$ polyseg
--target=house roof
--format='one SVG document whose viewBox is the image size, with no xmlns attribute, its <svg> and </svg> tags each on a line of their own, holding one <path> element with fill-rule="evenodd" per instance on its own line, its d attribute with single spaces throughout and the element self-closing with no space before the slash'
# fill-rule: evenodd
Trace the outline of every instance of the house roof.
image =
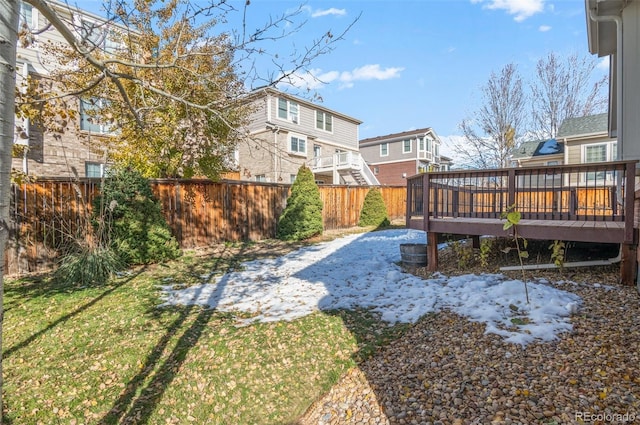
<svg viewBox="0 0 640 425">
<path fill-rule="evenodd" d="M 269 94 L 276 96 L 279 96 L 293 100 L 299 104 L 303 104 L 312 109 L 318 109 L 329 113 L 335 116 L 340 117 L 345 120 L 350 121 L 356 124 L 362 124 L 362 121 L 355 118 L 320 105 L 277 89 L 270 86 L 254 89 L 247 95 L 247 99 L 253 99 L 257 97 Z"/>
<path fill-rule="evenodd" d="M 367 144 L 372 144 L 397 140 L 401 140 L 411 136 L 423 135 L 429 133 L 433 135 L 435 139 L 439 139 L 434 130 L 430 127 L 425 127 L 427 128 L 422 128 L 398 133 L 394 133 L 382 136 L 378 136 L 370 138 L 360 140 L 360 145 Z"/>
<path fill-rule="evenodd" d="M 564 154 L 564 143 L 559 143 L 554 139 L 548 139 L 546 140 L 540 140 L 524 142 L 516 149 L 512 155 L 512 159 L 518 159 L 556 155 Z"/>
<path fill-rule="evenodd" d="M 608 131 L 608 113 L 603 113 L 601 114 L 593 115 L 582 117 L 565 119 L 561 125 L 558 131 L 557 137 L 561 138 L 582 135 L 594 134 L 601 133 L 606 134 Z"/>
</svg>

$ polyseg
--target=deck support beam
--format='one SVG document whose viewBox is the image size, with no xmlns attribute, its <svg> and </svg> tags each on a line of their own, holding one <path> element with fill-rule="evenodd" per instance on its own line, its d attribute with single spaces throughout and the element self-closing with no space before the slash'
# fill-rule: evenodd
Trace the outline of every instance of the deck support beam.
<svg viewBox="0 0 640 425">
<path fill-rule="evenodd" d="M 627 244 L 622 244 L 621 260 L 620 269 L 620 280 L 621 284 L 631 286 L 635 285 L 637 266 L 637 245 Z"/>
<path fill-rule="evenodd" d="M 438 271 L 438 233 L 430 232 L 427 235 L 427 271 L 434 272 Z"/>
</svg>

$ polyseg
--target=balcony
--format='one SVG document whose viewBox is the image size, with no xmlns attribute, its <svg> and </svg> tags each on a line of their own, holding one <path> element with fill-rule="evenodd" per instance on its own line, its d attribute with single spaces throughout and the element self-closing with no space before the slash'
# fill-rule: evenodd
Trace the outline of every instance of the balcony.
<svg viewBox="0 0 640 425">
<path fill-rule="evenodd" d="M 348 151 L 336 153 L 330 156 L 320 156 L 312 159 L 307 163 L 314 174 L 333 174 L 333 184 L 340 184 L 340 177 L 350 176 L 357 184 L 364 185 L 380 185 L 377 179 L 358 152 Z"/>
</svg>

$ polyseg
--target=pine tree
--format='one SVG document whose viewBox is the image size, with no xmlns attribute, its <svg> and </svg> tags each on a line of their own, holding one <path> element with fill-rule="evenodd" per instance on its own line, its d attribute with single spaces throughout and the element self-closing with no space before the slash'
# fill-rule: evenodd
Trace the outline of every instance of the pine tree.
<svg viewBox="0 0 640 425">
<path fill-rule="evenodd" d="M 368 226 L 384 227 L 390 224 L 387 214 L 387 209 L 380 191 L 376 188 L 372 188 L 367 194 L 365 198 L 358 225 L 363 227 Z"/>
<path fill-rule="evenodd" d="M 291 194 L 287 201 L 287 205 L 279 220 L 278 226 L 277 237 L 283 240 L 303 240 L 322 233 L 323 231 L 323 224 L 322 211 L 323 205 L 320 195 L 319 189 L 315 182 L 313 174 L 310 169 L 303 165 L 299 170 L 296 179 L 291 188 Z"/>
</svg>

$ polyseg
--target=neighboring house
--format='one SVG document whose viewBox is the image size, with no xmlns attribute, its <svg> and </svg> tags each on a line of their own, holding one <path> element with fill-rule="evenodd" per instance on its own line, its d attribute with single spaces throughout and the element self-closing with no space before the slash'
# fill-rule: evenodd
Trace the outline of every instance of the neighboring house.
<svg viewBox="0 0 640 425">
<path fill-rule="evenodd" d="M 109 133 L 109 129 L 92 122 L 85 113 L 92 106 L 79 100 L 70 102 L 77 110 L 76 122 L 69 123 L 68 130 L 63 134 L 53 134 L 43 131 L 28 120 L 16 120 L 16 133 L 14 137 L 14 156 L 12 167 L 29 175 L 62 177 L 76 175 L 80 177 L 101 177 L 105 168 L 104 157 L 98 148 L 100 139 Z M 25 48 L 20 44 L 17 50 L 17 87 L 22 89 L 22 83 L 29 77 L 36 79 L 46 79 L 49 73 L 47 69 L 57 65 L 48 58 L 40 47 L 48 43 L 66 43 L 59 32 L 49 25 L 47 21 L 37 10 L 27 3 L 21 2 L 20 17 L 20 25 L 25 26 L 34 32 L 29 45 Z M 78 37 L 89 41 L 99 48 L 107 51 L 118 48 L 117 44 L 111 41 L 109 36 L 116 27 L 112 24 L 106 24 L 104 19 L 66 4 L 48 0 L 49 5 L 57 12 L 60 17 L 78 32 Z"/>
<path fill-rule="evenodd" d="M 567 164 L 576 164 L 615 161 L 617 157 L 617 141 L 609 136 L 608 129 L 608 115 L 604 113 L 582 117 L 565 119 L 559 129 L 555 139 L 524 142 L 517 148 L 512 156 L 512 164 L 516 166 L 529 167 L 549 166 Z"/>
<path fill-rule="evenodd" d="M 319 184 L 373 185 L 379 184 L 362 159 L 358 149 L 359 120 L 269 87 L 256 90 L 248 96 L 252 111 L 249 121 L 250 137 L 238 143 L 236 158 L 238 169 L 242 180 L 283 183 L 293 183 L 299 169 L 303 164 L 310 168 Z"/>
<path fill-rule="evenodd" d="M 640 0 L 585 0 L 587 34 L 589 51 L 601 57 L 610 55 L 609 88 L 610 86 L 608 125 L 609 135 L 618 139 L 617 158 L 623 160 L 640 160 L 640 120 L 637 115 L 640 110 Z"/>
<path fill-rule="evenodd" d="M 420 173 L 430 171 L 445 171 L 449 169 L 451 164 L 451 159 L 440 155 L 440 139 L 432 128 L 424 128 L 415 130 L 364 139 L 359 142 L 361 154 L 382 185 L 405 185 L 407 177 Z"/>
</svg>

